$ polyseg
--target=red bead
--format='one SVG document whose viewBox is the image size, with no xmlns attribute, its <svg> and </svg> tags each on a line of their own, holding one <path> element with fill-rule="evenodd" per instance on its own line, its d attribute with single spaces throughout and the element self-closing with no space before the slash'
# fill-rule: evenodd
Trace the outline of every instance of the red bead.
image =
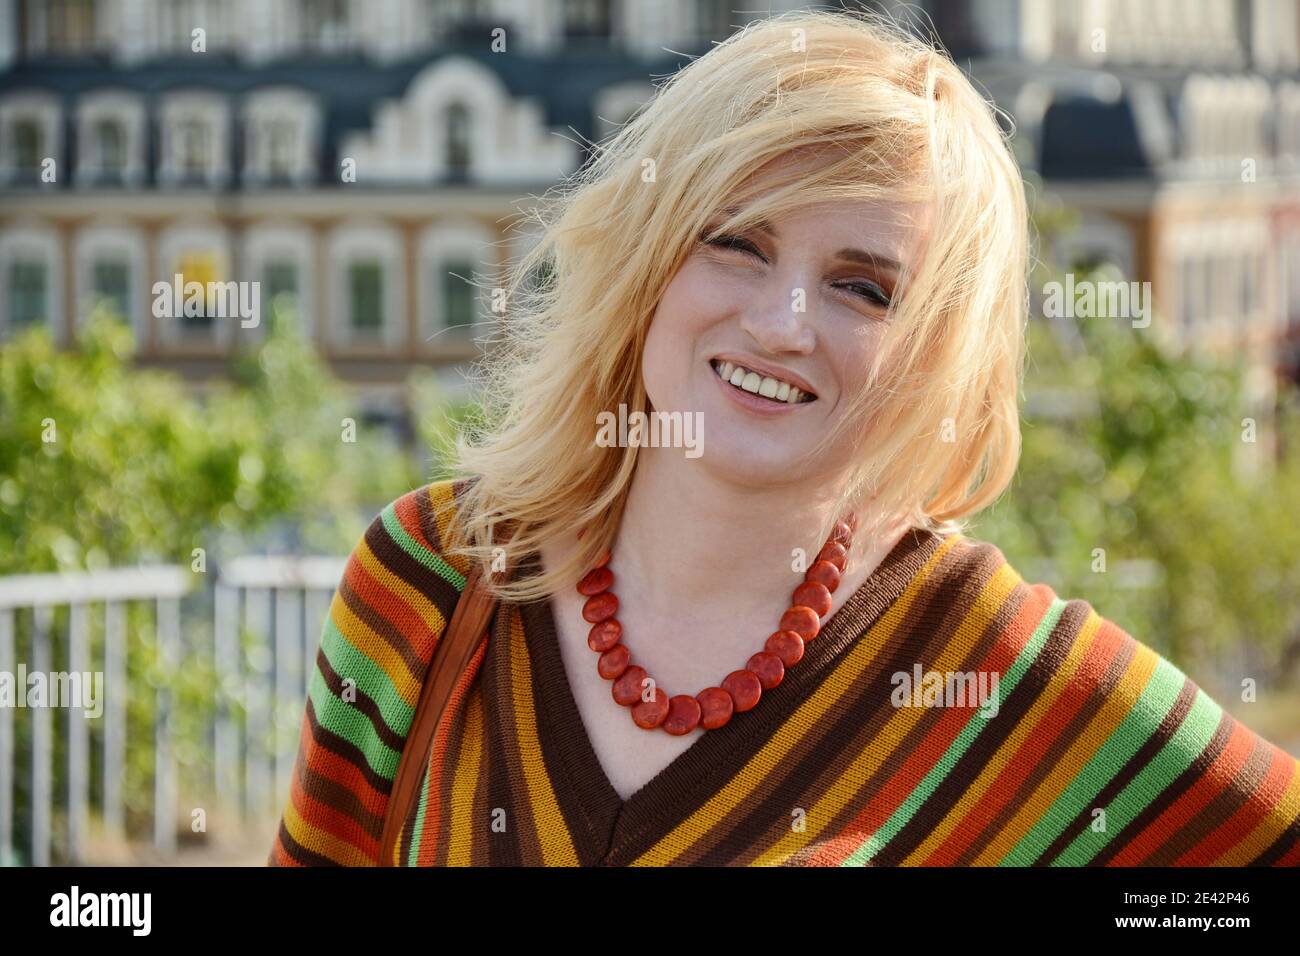
<svg viewBox="0 0 1300 956">
<path fill-rule="evenodd" d="M 856 530 L 858 525 L 858 518 L 856 512 L 850 511 L 844 517 L 844 523 L 848 525 L 851 530 Z"/>
<path fill-rule="evenodd" d="M 611 558 L 611 553 L 609 549 L 605 549 L 600 557 L 597 561 L 594 567 L 598 569 L 606 566 Z"/>
<path fill-rule="evenodd" d="M 631 710 L 632 718 L 637 725 L 645 729 L 653 729 L 663 724 L 668 715 L 670 707 L 669 697 L 662 689 L 655 687 L 653 698 L 649 701 L 642 700 L 633 706 Z"/>
<path fill-rule="evenodd" d="M 721 687 L 709 687 L 701 692 L 695 697 L 701 708 L 701 726 L 710 730 L 720 728 L 729 721 L 735 708 L 735 704 L 731 694 Z"/>
<path fill-rule="evenodd" d="M 746 664 L 746 670 L 754 673 L 758 678 L 763 690 L 769 690 L 781 683 L 785 672 L 785 666 L 778 655 L 765 651 L 754 653 Z"/>
<path fill-rule="evenodd" d="M 624 673 L 630 662 L 630 652 L 626 646 L 620 643 L 603 653 L 598 660 L 598 673 L 603 679 L 614 680 Z"/>
<path fill-rule="evenodd" d="M 777 629 L 794 631 L 806 642 L 811 641 L 820 632 L 820 620 L 815 610 L 809 607 L 796 605 L 789 608 L 783 615 Z"/>
<path fill-rule="evenodd" d="M 833 603 L 830 591 L 823 584 L 805 581 L 794 590 L 792 597 L 792 606 L 805 606 L 813 609 L 819 617 L 825 617 L 829 612 Z"/>
<path fill-rule="evenodd" d="M 796 632 L 786 630 L 774 632 L 767 640 L 765 644 L 765 650 L 777 656 L 786 668 L 791 667 L 801 659 L 804 653 L 804 641 Z"/>
<path fill-rule="evenodd" d="M 620 642 L 622 633 L 621 623 L 615 618 L 609 618 L 593 626 L 589 632 L 588 643 L 590 650 L 602 654 Z"/>
<path fill-rule="evenodd" d="M 683 694 L 672 697 L 669 702 L 669 708 L 667 716 L 662 725 L 664 730 L 670 734 L 678 736 L 688 733 L 699 725 L 702 714 L 702 709 L 698 700 L 690 695 Z"/>
<path fill-rule="evenodd" d="M 835 565 L 828 561 L 818 560 L 805 572 L 805 583 L 821 583 L 832 594 L 837 588 L 841 580 L 841 572 Z"/>
<path fill-rule="evenodd" d="M 586 596 L 593 596 L 610 589 L 614 581 L 614 574 L 606 567 L 597 567 L 587 573 L 577 586 L 578 592 Z"/>
<path fill-rule="evenodd" d="M 840 521 L 835 524 L 830 535 L 829 540 L 842 545 L 847 548 L 852 536 L 852 530 L 846 522 Z"/>
<path fill-rule="evenodd" d="M 847 559 L 847 551 L 843 545 L 833 542 L 828 542 L 817 556 L 816 560 L 823 560 L 828 561 L 836 567 L 842 574 L 845 570 Z"/>
<path fill-rule="evenodd" d="M 643 691 L 642 682 L 648 675 L 643 667 L 634 664 L 628 666 L 613 684 L 612 695 L 615 701 L 623 706 L 632 706 L 641 701 Z"/>
<path fill-rule="evenodd" d="M 762 686 L 758 676 L 751 671 L 742 669 L 729 673 L 721 683 L 722 688 L 731 695 L 737 712 L 745 712 L 757 705 L 762 693 Z"/>
<path fill-rule="evenodd" d="M 609 619 L 616 614 L 619 604 L 617 597 L 612 592 L 605 592 L 588 598 L 583 607 L 583 618 L 593 624 Z"/>
</svg>

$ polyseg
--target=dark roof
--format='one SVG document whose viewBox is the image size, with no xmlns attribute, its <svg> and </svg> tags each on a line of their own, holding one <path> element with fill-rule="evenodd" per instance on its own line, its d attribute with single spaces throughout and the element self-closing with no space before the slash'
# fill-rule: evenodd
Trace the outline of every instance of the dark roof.
<svg viewBox="0 0 1300 956">
<path fill-rule="evenodd" d="M 0 74 L 0 92 L 34 88 L 62 96 L 67 107 L 81 94 L 111 88 L 126 89 L 150 97 L 177 89 L 206 89 L 236 98 L 272 85 L 299 87 L 320 97 L 325 142 L 331 145 L 344 130 L 370 127 L 378 101 L 401 97 L 415 77 L 430 65 L 452 56 L 471 59 L 495 72 L 512 95 L 540 99 L 548 126 L 569 127 L 591 139 L 600 134 L 593 112 L 593 96 L 606 85 L 627 81 L 649 81 L 675 72 L 689 61 L 686 54 L 666 54 L 653 58 L 637 57 L 603 44 L 578 44 L 544 54 L 495 53 L 476 47 L 434 50 L 395 62 L 377 62 L 363 55 L 306 57 L 251 64 L 241 58 L 216 52 L 151 60 L 127 66 L 92 57 L 20 63 Z"/>
</svg>

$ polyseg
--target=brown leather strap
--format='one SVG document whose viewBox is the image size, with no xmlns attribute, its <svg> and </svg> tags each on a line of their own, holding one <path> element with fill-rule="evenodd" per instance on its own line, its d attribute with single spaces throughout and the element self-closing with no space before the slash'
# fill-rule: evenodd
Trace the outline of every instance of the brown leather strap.
<svg viewBox="0 0 1300 956">
<path fill-rule="evenodd" d="M 405 741 L 385 813 L 380 846 L 380 866 L 394 866 L 398 839 L 416 794 L 437 727 L 448 707 L 454 689 L 485 636 L 485 630 L 497 603 L 495 598 L 480 584 L 481 568 L 476 564 L 471 570 L 450 622 L 435 648 L 434 655 L 422 686 L 414 717 Z"/>
</svg>

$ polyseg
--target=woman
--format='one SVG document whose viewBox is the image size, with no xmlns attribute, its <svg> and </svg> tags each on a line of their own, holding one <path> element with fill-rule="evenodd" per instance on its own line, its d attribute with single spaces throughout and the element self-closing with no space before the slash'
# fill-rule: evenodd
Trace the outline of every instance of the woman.
<svg viewBox="0 0 1300 956">
<path fill-rule="evenodd" d="M 513 569 L 494 589 L 502 602 L 440 728 L 394 857 L 403 865 L 1294 864 L 1300 860 L 1300 763 L 1229 716 L 1174 667 L 1081 602 L 1022 581 L 995 546 L 964 537 L 961 523 L 994 500 L 1011 480 L 1019 454 L 1018 392 L 1026 314 L 1027 216 L 1022 182 L 991 110 L 947 58 L 876 20 L 801 12 L 757 23 L 674 76 L 552 207 L 541 244 L 510 275 L 505 339 L 487 358 L 489 429 L 458 448 L 458 475 L 402 496 L 377 517 L 350 558 L 324 631 L 304 720 L 297 772 L 270 861 L 275 864 L 374 864 L 394 773 L 430 659 L 472 566 Z M 695 426 L 653 443 L 611 425 L 636 411 Z"/>
</svg>

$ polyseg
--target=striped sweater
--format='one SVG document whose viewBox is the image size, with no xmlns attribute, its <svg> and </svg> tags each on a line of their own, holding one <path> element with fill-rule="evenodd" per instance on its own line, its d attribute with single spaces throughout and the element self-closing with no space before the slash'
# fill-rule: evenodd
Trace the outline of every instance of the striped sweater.
<svg viewBox="0 0 1300 956">
<path fill-rule="evenodd" d="M 809 645 L 806 655 L 755 708 L 706 733 L 625 802 L 610 785 L 586 736 L 562 662 L 549 601 L 499 605 L 485 642 L 454 692 L 451 719 L 443 721 L 397 849 L 401 865 L 1056 865 L 1300 865 L 1300 762 L 1235 720 L 1173 665 L 1080 601 L 1061 599 L 1048 586 L 1022 581 L 995 546 L 962 536 L 908 532 Z M 374 865 L 391 784 L 431 655 L 466 579 L 467 561 L 441 553 L 448 519 L 436 508 L 460 493 L 461 483 L 442 480 L 406 494 L 381 511 L 351 554 L 325 624 L 306 706 L 292 787 L 269 859 L 272 865 Z M 978 674 L 984 694 L 961 694 L 961 684 L 936 685 L 928 672 Z"/>
</svg>

